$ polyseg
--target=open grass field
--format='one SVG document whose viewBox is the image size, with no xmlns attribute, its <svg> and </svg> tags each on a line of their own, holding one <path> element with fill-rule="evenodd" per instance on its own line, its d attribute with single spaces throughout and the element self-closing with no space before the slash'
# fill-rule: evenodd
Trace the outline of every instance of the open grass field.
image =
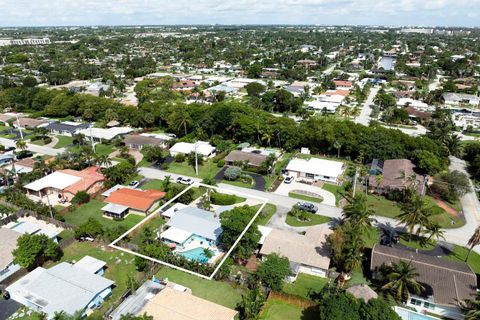
<svg viewBox="0 0 480 320">
<path fill-rule="evenodd" d="M 244 292 L 244 289 L 240 288 L 235 288 L 226 282 L 214 281 L 216 280 L 209 281 L 187 273 L 166 267 L 164 267 L 157 273 L 157 277 L 162 278 L 168 278 L 168 280 L 173 282 L 190 288 L 195 296 L 211 301 L 229 308 L 235 309 L 237 305 L 241 300 L 241 296 Z"/>
<path fill-rule="evenodd" d="M 64 216 L 66 222 L 77 226 L 82 224 L 88 220 L 91 217 L 95 218 L 98 221 L 105 227 L 111 228 L 116 226 L 123 225 L 128 228 L 131 228 L 143 219 L 143 217 L 139 215 L 129 214 L 125 219 L 121 221 L 117 221 L 104 217 L 101 208 L 107 204 L 104 203 L 97 200 L 91 200 L 90 202 L 81 206 L 70 212 L 67 212 Z"/>
<path fill-rule="evenodd" d="M 304 309 L 298 306 L 276 299 L 269 299 L 264 306 L 263 312 L 258 319 L 263 320 L 314 320 L 318 319 L 318 311 L 308 309 Z"/>
</svg>

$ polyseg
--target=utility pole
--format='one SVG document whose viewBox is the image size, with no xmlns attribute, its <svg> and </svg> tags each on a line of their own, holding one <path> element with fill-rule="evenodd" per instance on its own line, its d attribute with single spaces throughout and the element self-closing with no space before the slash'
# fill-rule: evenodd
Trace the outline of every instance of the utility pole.
<svg viewBox="0 0 480 320">
<path fill-rule="evenodd" d="M 353 184 L 353 197 L 355 197 L 356 192 L 356 188 L 358 173 L 358 167 L 357 167 L 355 172 Z"/>
<path fill-rule="evenodd" d="M 53 216 L 52 209 L 49 198 L 48 191 L 46 195 L 46 196 L 49 209 L 51 218 L 53 219 L 54 218 Z"/>
<path fill-rule="evenodd" d="M 89 127 L 90 136 L 91 144 L 93 152 L 95 153 L 95 147 L 93 139 L 92 130 L 92 126 Z"/>
</svg>

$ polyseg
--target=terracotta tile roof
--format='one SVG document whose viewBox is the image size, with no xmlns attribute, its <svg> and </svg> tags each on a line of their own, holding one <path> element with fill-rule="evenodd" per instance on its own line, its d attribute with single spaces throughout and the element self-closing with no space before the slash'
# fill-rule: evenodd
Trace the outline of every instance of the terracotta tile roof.
<svg viewBox="0 0 480 320">
<path fill-rule="evenodd" d="M 344 90 L 338 89 L 334 91 L 326 92 L 330 95 L 340 95 L 345 97 L 349 95 L 349 91 L 348 90 Z"/>
<path fill-rule="evenodd" d="M 129 208 L 145 212 L 149 210 L 154 203 L 165 196 L 164 192 L 156 190 L 143 190 L 124 188 L 115 191 L 110 194 L 105 200 L 105 202 L 117 204 L 129 207 Z"/>
<path fill-rule="evenodd" d="M 71 192 L 69 193 L 75 194 L 80 191 L 86 191 L 96 183 L 104 181 L 105 179 L 102 173 L 99 172 L 100 167 L 89 167 L 81 171 L 71 170 L 72 169 L 59 170 L 60 172 L 81 178 L 80 180 L 76 182 L 64 189 L 64 191 Z"/>
<path fill-rule="evenodd" d="M 459 263 L 445 260 L 437 257 L 400 249 L 380 245 L 376 245 L 372 250 L 371 263 L 370 267 L 372 271 L 377 267 L 383 264 L 390 265 L 400 261 L 411 262 L 415 270 L 419 274 L 415 279 L 423 285 L 426 290 L 425 295 L 432 295 L 435 304 L 457 306 L 463 301 L 469 299 L 474 299 L 477 287 L 477 279 L 475 274 L 466 263 Z"/>
<path fill-rule="evenodd" d="M 339 87 L 337 86 L 346 87 L 351 87 L 353 85 L 351 81 L 344 81 L 340 80 L 336 80 L 334 81 L 333 81 L 336 86 Z"/>
</svg>

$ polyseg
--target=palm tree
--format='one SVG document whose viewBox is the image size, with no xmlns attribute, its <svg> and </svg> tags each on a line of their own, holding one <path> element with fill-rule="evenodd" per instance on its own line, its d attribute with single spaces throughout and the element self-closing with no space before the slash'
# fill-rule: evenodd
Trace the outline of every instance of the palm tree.
<svg viewBox="0 0 480 320">
<path fill-rule="evenodd" d="M 425 206 L 425 203 L 422 197 L 416 194 L 414 194 L 401 205 L 401 212 L 397 217 L 400 222 L 404 224 L 407 231 L 409 235 L 413 235 L 414 233 L 415 226 L 418 226 L 417 235 L 419 234 L 422 229 L 422 227 L 428 225 L 429 221 L 428 220 L 429 214 Z"/>
<path fill-rule="evenodd" d="M 368 208 L 366 198 L 362 193 L 354 197 L 347 197 L 348 204 L 344 207 L 343 212 L 343 216 L 344 220 L 349 222 L 353 225 L 357 227 L 362 233 L 372 227 L 377 220 L 371 217 L 374 215 L 374 211 Z"/>
<path fill-rule="evenodd" d="M 377 175 L 376 177 L 377 187 L 377 193 L 381 193 L 379 192 L 380 190 L 380 188 L 384 178 L 384 176 L 380 174 L 381 175 Z"/>
<path fill-rule="evenodd" d="M 477 295 L 475 300 L 467 300 L 466 303 L 468 311 L 467 312 L 465 316 L 465 320 L 476 320 L 480 319 L 480 293 L 477 292 Z"/>
<path fill-rule="evenodd" d="M 397 301 L 406 301 L 410 293 L 420 294 L 424 288 L 414 278 L 419 275 L 411 265 L 411 261 L 408 263 L 402 260 L 393 265 L 390 272 L 387 276 L 388 282 L 384 285 L 382 287 L 383 290 L 387 290 L 391 292 Z"/>
<path fill-rule="evenodd" d="M 110 167 L 112 165 L 112 161 L 111 160 L 108 156 L 109 155 L 98 155 L 95 160 L 96 164 L 101 166 Z"/>
<path fill-rule="evenodd" d="M 474 232 L 473 234 L 468 241 L 467 245 L 470 247 L 467 255 L 465 261 L 468 261 L 469 256 L 474 247 L 480 244 L 480 227 L 477 227 Z"/>
<path fill-rule="evenodd" d="M 452 134 L 445 139 L 444 143 L 449 153 L 449 155 L 456 156 L 458 156 L 460 154 L 461 148 L 461 139 L 458 135 Z"/>
<path fill-rule="evenodd" d="M 362 110 L 359 106 L 355 106 L 351 111 L 351 115 L 354 119 L 354 120 L 361 114 L 361 110 Z"/>
<path fill-rule="evenodd" d="M 430 222 L 425 228 L 426 233 L 430 234 L 426 241 L 427 244 L 434 236 L 436 239 L 443 238 L 441 239 L 445 240 L 445 233 L 442 229 L 441 231 L 441 227 L 438 223 L 434 222 Z"/>
<path fill-rule="evenodd" d="M 25 141 L 22 139 L 20 139 L 16 141 L 16 148 L 17 148 L 23 151 L 27 149 L 27 145 Z"/>
<path fill-rule="evenodd" d="M 342 145 L 338 140 L 335 140 L 334 144 L 333 145 L 334 148 L 337 149 L 337 158 L 341 157 L 340 156 L 340 152 Z"/>
</svg>

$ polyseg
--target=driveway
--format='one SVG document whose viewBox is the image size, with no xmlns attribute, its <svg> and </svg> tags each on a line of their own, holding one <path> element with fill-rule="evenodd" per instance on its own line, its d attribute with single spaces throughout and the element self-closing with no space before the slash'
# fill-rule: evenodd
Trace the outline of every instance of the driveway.
<svg viewBox="0 0 480 320">
<path fill-rule="evenodd" d="M 11 299 L 8 300 L 0 299 L 0 320 L 5 320 L 9 318 L 12 315 L 19 309 L 21 305 L 15 301 Z"/>
<path fill-rule="evenodd" d="M 300 193 L 297 191 L 302 191 L 306 193 L 307 196 L 309 192 L 310 193 L 315 194 L 320 196 L 324 199 L 321 203 L 326 205 L 335 206 L 336 203 L 334 194 L 319 187 L 302 183 L 296 182 L 298 181 L 294 181 L 289 184 L 283 183 L 278 187 L 275 193 L 286 196 L 291 192 L 296 191 L 296 193 Z"/>
<path fill-rule="evenodd" d="M 243 171 L 242 170 L 242 174 L 250 175 L 249 176 L 253 179 L 255 184 L 252 188 L 252 189 L 260 191 L 264 191 L 266 186 L 266 183 L 264 177 L 259 174 Z M 220 181 L 224 178 L 225 171 L 228 167 L 224 166 L 215 176 L 214 178 L 216 181 Z"/>
</svg>

